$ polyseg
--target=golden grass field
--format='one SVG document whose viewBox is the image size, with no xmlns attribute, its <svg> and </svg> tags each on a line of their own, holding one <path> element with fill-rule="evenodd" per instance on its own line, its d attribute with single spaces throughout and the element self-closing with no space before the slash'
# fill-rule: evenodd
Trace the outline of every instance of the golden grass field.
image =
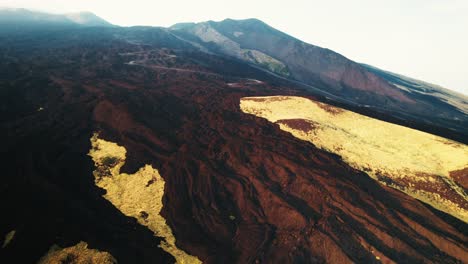
<svg viewBox="0 0 468 264">
<path fill-rule="evenodd" d="M 159 246 L 173 256 L 179 264 L 194 263 L 202 263 L 197 257 L 188 254 L 175 245 L 176 240 L 172 232 L 171 228 L 167 225 L 166 221 L 160 214 L 163 204 L 162 200 L 164 193 L 165 182 L 156 169 L 149 165 L 142 167 L 134 174 L 119 173 L 121 168 L 125 163 L 126 157 L 126 149 L 114 143 L 100 139 L 96 133 L 91 139 L 92 147 L 89 153 L 95 163 L 96 169 L 94 173 L 96 185 L 106 190 L 104 197 L 123 213 L 128 216 L 136 218 L 139 223 L 149 228 L 155 235 L 164 239 Z"/>
<path fill-rule="evenodd" d="M 78 264 L 85 263 L 114 264 L 118 262 L 110 254 L 106 252 L 102 252 L 97 250 L 88 248 L 88 244 L 84 242 L 81 242 L 76 245 L 66 248 L 60 248 L 54 245 L 45 256 L 41 258 L 38 264 L 56 264 L 71 263 Z"/>
<path fill-rule="evenodd" d="M 468 167 L 468 146 L 454 141 L 416 130 L 364 116 L 356 113 L 301 97 L 287 96 L 273 96 L 271 97 L 249 97 L 241 99 L 240 107 L 243 112 L 261 117 L 278 124 L 280 128 L 303 140 L 311 142 L 318 147 L 341 156 L 350 166 L 363 171 L 381 183 L 402 191 L 412 196 L 462 220 L 468 223 L 468 197 L 463 188 L 459 186 L 450 175 L 451 171 L 460 170 Z"/>
</svg>

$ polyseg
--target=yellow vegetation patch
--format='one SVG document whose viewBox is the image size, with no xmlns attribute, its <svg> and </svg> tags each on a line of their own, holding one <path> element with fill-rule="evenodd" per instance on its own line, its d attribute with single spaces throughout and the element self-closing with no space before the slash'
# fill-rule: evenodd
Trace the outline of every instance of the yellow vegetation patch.
<svg viewBox="0 0 468 264">
<path fill-rule="evenodd" d="M 94 173 L 96 185 L 106 190 L 108 192 L 103 196 L 127 216 L 135 217 L 139 223 L 147 227 L 154 232 L 155 235 L 164 239 L 159 246 L 176 258 L 177 263 L 202 263 L 197 257 L 188 254 L 176 246 L 176 241 L 171 229 L 167 224 L 166 221 L 160 214 L 163 205 L 162 200 L 164 193 L 165 182 L 156 169 L 150 165 L 146 165 L 138 170 L 135 174 L 120 173 L 120 169 L 125 164 L 126 152 L 125 148 L 114 143 L 99 139 L 97 133 L 91 138 L 92 148 L 89 153 L 95 163 L 96 169 Z"/>
<path fill-rule="evenodd" d="M 300 97 L 278 96 L 270 97 L 250 97 L 241 99 L 240 107 L 243 112 L 265 118 L 270 121 L 278 123 L 281 129 L 289 132 L 300 139 L 309 141 L 323 149 L 339 155 L 354 168 L 365 171 L 372 177 L 382 183 L 400 190 L 468 223 L 468 197 L 462 188 L 456 184 L 450 176 L 450 172 L 468 167 L 468 146 L 440 137 L 405 127 L 371 118 L 349 111 Z M 309 129 L 296 120 L 310 123 Z"/>
<path fill-rule="evenodd" d="M 13 230 L 11 231 L 5 235 L 5 238 L 3 243 L 2 248 L 4 248 L 9 245 L 9 244 L 13 239 L 16 233 L 16 232 L 17 231 Z"/>
<path fill-rule="evenodd" d="M 72 264 L 80 264 L 84 263 L 89 264 L 113 264 L 117 262 L 112 255 L 106 252 L 101 252 L 97 250 L 93 249 L 89 249 L 87 243 L 81 242 L 76 245 L 71 247 L 65 248 L 60 248 L 54 245 L 51 248 L 47 254 L 39 260 L 38 264 L 61 264 L 65 263 Z"/>
</svg>

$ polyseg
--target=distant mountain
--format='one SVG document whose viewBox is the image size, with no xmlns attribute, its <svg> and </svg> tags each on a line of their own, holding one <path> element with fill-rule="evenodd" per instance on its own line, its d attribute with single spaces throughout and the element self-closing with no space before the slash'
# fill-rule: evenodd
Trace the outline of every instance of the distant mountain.
<svg viewBox="0 0 468 264">
<path fill-rule="evenodd" d="M 73 13 L 65 14 L 64 16 L 71 21 L 77 24 L 87 26 L 111 26 L 113 25 L 103 19 L 94 14 L 90 12 L 79 12 L 77 13 Z"/>
<path fill-rule="evenodd" d="M 443 102 L 446 102 L 456 107 L 465 114 L 468 114 L 468 96 L 442 87 L 437 85 L 418 80 L 398 74 L 383 70 L 366 64 L 361 64 L 366 68 L 380 77 L 402 90 L 406 91 L 414 96 L 418 96 L 430 98 L 430 97 L 434 97 Z"/>
<path fill-rule="evenodd" d="M 440 126 L 467 133 L 465 129 L 468 124 L 467 107 L 467 96 L 452 92 L 437 86 L 425 84 L 421 86 L 422 83 L 403 76 L 388 73 L 369 66 L 357 63 L 333 51 L 306 43 L 273 28 L 258 19 L 235 20 L 227 19 L 220 22 L 208 21 L 209 22 L 176 24 L 170 28 L 172 32 L 182 38 L 200 45 L 211 52 L 227 55 L 250 63 L 284 78 L 302 83 L 310 90 L 336 101 L 352 106 L 364 108 L 370 108 L 374 111 L 384 112 L 401 119 L 412 119 L 430 125 L 436 124 Z"/>
<path fill-rule="evenodd" d="M 88 27 L 93 26 L 101 26 L 108 27 L 113 26 L 112 24 L 99 17 L 92 13 L 88 12 L 83 12 L 64 14 L 54 14 L 36 11 L 20 8 L 4 8 L 0 10 L 0 25 L 3 24 L 29 25 L 34 24 L 60 25 L 62 26 L 84 26 Z"/>
</svg>

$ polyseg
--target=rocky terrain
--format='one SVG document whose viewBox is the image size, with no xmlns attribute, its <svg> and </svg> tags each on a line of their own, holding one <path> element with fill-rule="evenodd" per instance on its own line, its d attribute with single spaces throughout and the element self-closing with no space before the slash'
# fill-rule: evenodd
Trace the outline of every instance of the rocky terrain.
<svg viewBox="0 0 468 264">
<path fill-rule="evenodd" d="M 3 176 L 0 186 L 0 235 L 5 238 L 0 253 L 0 263 L 34 263 L 52 257 L 61 261 L 78 252 L 84 252 L 76 260 L 97 257 L 121 263 L 356 263 L 464 263 L 468 256 L 466 223 L 393 188 L 380 184 L 339 156 L 293 136 L 267 120 L 243 112 L 240 107 L 241 98 L 273 95 L 298 96 L 324 101 L 383 119 L 405 124 L 454 139 L 465 139 L 461 133 L 441 126 L 424 124 L 329 99 L 300 84 L 237 58 L 207 51 L 194 40 L 186 40 L 169 29 L 145 27 L 124 28 L 102 27 L 72 27 L 65 30 L 56 27 L 49 31 L 0 31 L 0 139 Z M 454 178 L 466 179 L 466 170 L 451 172 Z"/>
<path fill-rule="evenodd" d="M 201 23 L 177 24 L 171 28 L 171 32 L 181 37 L 204 47 L 209 51 L 234 57 L 240 59 L 278 75 L 300 83 L 306 89 L 352 107 L 364 107 L 402 119 L 424 124 L 434 127 L 439 126 L 449 128 L 462 134 L 464 139 L 468 137 L 467 129 L 468 123 L 467 112 L 468 98 L 464 95 L 449 91 L 441 87 L 378 69 L 372 66 L 356 63 L 341 55 L 330 50 L 306 43 L 273 28 L 263 22 L 256 19 L 237 20 L 227 19 L 219 22 L 210 21 Z M 241 55 L 243 50 L 253 51 L 271 57 L 271 63 L 259 62 Z"/>
</svg>

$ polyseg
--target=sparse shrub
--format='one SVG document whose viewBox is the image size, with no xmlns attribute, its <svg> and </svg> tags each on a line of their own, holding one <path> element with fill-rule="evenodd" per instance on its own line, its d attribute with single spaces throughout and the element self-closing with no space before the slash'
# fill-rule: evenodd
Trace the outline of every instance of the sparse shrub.
<svg viewBox="0 0 468 264">
<path fill-rule="evenodd" d="M 146 220 L 149 216 L 149 214 L 147 212 L 143 211 L 141 211 L 140 214 L 141 217 Z"/>
<path fill-rule="evenodd" d="M 61 260 L 61 264 L 70 264 L 75 263 L 76 259 L 77 261 L 77 256 L 72 253 L 68 253 L 70 254 L 67 254 L 63 260 Z"/>
<path fill-rule="evenodd" d="M 112 167 L 116 165 L 119 160 L 117 157 L 109 156 L 105 157 L 104 157 L 101 162 L 103 163 L 101 164 L 108 167 Z"/>
</svg>

